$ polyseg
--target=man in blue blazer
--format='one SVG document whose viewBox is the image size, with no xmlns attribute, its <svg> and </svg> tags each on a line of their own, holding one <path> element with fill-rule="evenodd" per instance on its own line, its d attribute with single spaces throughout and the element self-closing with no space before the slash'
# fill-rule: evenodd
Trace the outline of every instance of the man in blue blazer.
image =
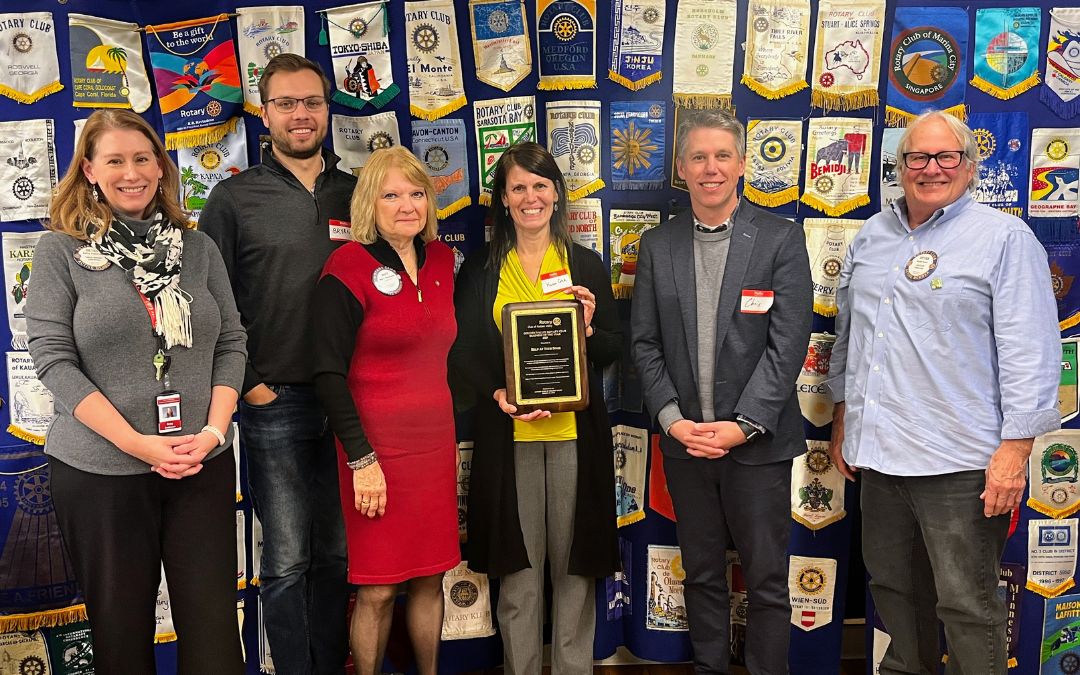
<svg viewBox="0 0 1080 675">
<path fill-rule="evenodd" d="M 749 611 L 745 655 L 748 669 L 756 675 L 786 675 L 790 611 L 788 588 L 789 488 L 792 459 L 807 451 L 795 387 L 811 330 L 812 286 L 802 227 L 760 209 L 739 198 L 738 182 L 745 168 L 745 128 L 736 118 L 718 110 L 692 115 L 679 126 L 676 165 L 690 192 L 691 210 L 649 231 L 642 237 L 632 311 L 632 354 L 642 381 L 646 405 L 661 427 L 661 444 L 686 574 L 684 589 L 696 673 L 728 673 L 729 654 L 729 601 L 724 551 L 738 549 L 748 590 Z"/>
</svg>

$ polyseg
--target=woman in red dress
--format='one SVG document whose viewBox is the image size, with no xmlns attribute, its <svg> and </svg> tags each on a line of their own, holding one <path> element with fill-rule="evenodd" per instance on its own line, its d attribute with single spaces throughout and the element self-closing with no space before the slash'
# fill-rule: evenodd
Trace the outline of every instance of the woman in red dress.
<svg viewBox="0 0 1080 675">
<path fill-rule="evenodd" d="M 360 585 L 350 628 L 350 642 L 357 674 L 380 673 L 398 584 L 407 582 L 406 621 L 421 675 L 435 674 L 443 613 L 442 576 L 460 561 L 457 518 L 455 429 L 451 399 L 447 383 L 447 355 L 457 333 L 453 306 L 454 254 L 438 240 L 434 188 L 418 159 L 402 147 L 375 151 L 358 180 L 351 204 L 352 241 L 338 248 L 328 259 L 314 297 L 318 339 L 314 347 L 315 384 L 337 439 L 340 485 L 348 549 L 348 581 Z"/>
</svg>

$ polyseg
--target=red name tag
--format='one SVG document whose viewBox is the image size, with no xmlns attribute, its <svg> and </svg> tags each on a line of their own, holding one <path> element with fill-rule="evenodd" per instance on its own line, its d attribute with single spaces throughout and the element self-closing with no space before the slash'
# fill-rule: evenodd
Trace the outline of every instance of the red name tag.
<svg viewBox="0 0 1080 675">
<path fill-rule="evenodd" d="M 352 240 L 351 229 L 351 225 L 349 221 L 338 220 L 334 219 L 329 219 L 329 238 L 334 241 L 348 241 Z"/>
<path fill-rule="evenodd" d="M 774 292 L 770 290 L 759 290 L 745 289 L 742 291 L 741 304 L 741 310 L 743 313 L 762 314 L 767 313 L 773 304 L 774 298 Z"/>
</svg>

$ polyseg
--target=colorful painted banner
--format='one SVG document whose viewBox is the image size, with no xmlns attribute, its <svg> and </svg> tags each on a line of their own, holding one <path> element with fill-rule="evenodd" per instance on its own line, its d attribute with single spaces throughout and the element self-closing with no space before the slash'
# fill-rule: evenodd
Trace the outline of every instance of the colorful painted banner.
<svg viewBox="0 0 1080 675">
<path fill-rule="evenodd" d="M 664 171 L 666 104 L 662 101 L 615 101 L 610 103 L 611 135 L 611 177 L 613 190 L 657 190 L 663 188 L 666 178 Z"/>
<path fill-rule="evenodd" d="M 1023 192 L 1028 175 L 1029 147 L 1028 114 L 1022 111 L 1005 113 L 971 113 L 968 118 L 968 124 L 976 138 L 980 161 L 979 170 L 979 184 L 972 193 L 972 199 L 1020 218 L 1024 217 Z"/>
<path fill-rule="evenodd" d="M 453 0 L 426 0 L 405 2 L 405 26 L 408 39 L 406 47 L 410 105 L 410 111 L 413 116 L 430 121 L 438 119 L 462 107 L 467 104 L 462 77 L 460 51 L 458 45 L 456 19 Z"/>
<path fill-rule="evenodd" d="M 811 105 L 828 111 L 847 110 L 878 106 L 878 77 L 886 8 L 885 0 L 819 0 L 817 11 L 817 23 Z"/>
<path fill-rule="evenodd" d="M 834 317 L 837 312 L 836 294 L 840 275 L 848 246 L 857 234 L 864 221 L 853 219 L 805 218 L 804 223 L 807 250 L 810 259 L 814 294 L 814 312 L 826 317 Z"/>
<path fill-rule="evenodd" d="M 1077 373 L 1080 372 L 1080 361 L 1078 361 L 1078 343 L 1080 343 L 1080 337 L 1071 337 L 1062 339 L 1061 370 L 1058 395 L 1058 406 L 1062 425 L 1076 417 L 1080 411 L 1080 389 L 1078 385 Z M 1057 284 L 1054 278 L 1054 285 L 1056 290 Z M 1052 268 L 1052 278 L 1054 273 Z"/>
<path fill-rule="evenodd" d="M 791 480 L 791 514 L 793 519 L 814 532 L 846 517 L 845 502 L 845 481 L 828 455 L 828 441 L 806 440 L 807 452 L 793 461 Z"/>
<path fill-rule="evenodd" d="M 641 235 L 647 230 L 660 224 L 660 211 L 628 209 L 611 209 L 609 214 L 610 230 L 610 247 L 613 295 L 618 299 L 631 299 L 633 292 Z"/>
<path fill-rule="evenodd" d="M 600 127 L 601 101 L 576 100 L 551 102 L 546 105 L 548 147 L 562 173 L 568 192 L 567 197 L 570 202 L 588 195 L 604 187 L 605 183 L 601 177 L 601 134 Z"/>
<path fill-rule="evenodd" d="M 1040 100 L 1057 115 L 1064 119 L 1070 119 L 1080 113 L 1080 50 L 1080 8 L 1069 8 L 1057 7 L 1051 9 L 1044 84 L 1040 91 Z"/>
<path fill-rule="evenodd" d="M 746 158 L 743 195 L 752 202 L 766 207 L 777 207 L 797 200 L 802 144 L 802 120 L 749 120 L 747 124 Z"/>
<path fill-rule="evenodd" d="M 649 545 L 647 557 L 648 587 L 646 595 L 646 609 L 645 626 L 647 630 L 668 631 L 688 631 L 688 622 L 685 602 L 683 594 L 683 584 L 685 577 L 680 548 L 676 546 Z"/>
<path fill-rule="evenodd" d="M 573 242 L 593 251 L 602 258 L 603 254 L 600 245 L 603 229 L 601 200 L 597 198 L 584 198 L 567 204 L 567 216 L 569 233 Z"/>
<path fill-rule="evenodd" d="M 333 101 L 360 110 L 369 104 L 377 108 L 382 108 L 399 93 L 400 89 L 393 79 L 389 41 L 389 26 L 385 0 L 345 6 L 326 10 L 323 15 L 327 25 L 335 90 L 332 96 Z"/>
<path fill-rule="evenodd" d="M 1028 523 L 1028 579 L 1024 587 L 1046 598 L 1052 598 L 1060 595 L 1075 585 L 1074 579 L 1077 550 L 1077 519 L 1031 519 Z"/>
<path fill-rule="evenodd" d="M 49 199 L 58 182 L 54 134 L 54 123 L 52 119 L 0 122 L 0 222 L 45 218 L 48 214 Z"/>
<path fill-rule="evenodd" d="M 666 6 L 664 0 L 613 0 L 611 20 L 612 35 L 611 42 L 611 55 L 608 78 L 636 92 L 662 79 L 662 68 Z"/>
<path fill-rule="evenodd" d="M 237 174 L 248 167 L 246 131 L 244 121 L 240 119 L 234 132 L 228 134 L 218 142 L 177 150 L 177 164 L 180 171 L 180 203 L 193 221 L 198 221 L 210 192 L 216 184 L 227 178 Z"/>
<path fill-rule="evenodd" d="M 305 56 L 304 6 L 237 7 L 237 22 L 239 62 L 243 77 L 244 111 L 253 115 L 260 116 L 262 104 L 258 86 L 263 70 L 273 57 L 287 53 Z"/>
<path fill-rule="evenodd" d="M 623 527 L 645 519 L 644 504 L 645 479 L 649 438 L 649 430 L 619 424 L 612 427 L 615 474 L 615 497 L 617 521 L 618 527 Z"/>
<path fill-rule="evenodd" d="M 508 92 L 532 72 L 532 55 L 528 31 L 524 29 L 526 21 L 523 0 L 469 0 L 469 11 L 477 80 Z"/>
<path fill-rule="evenodd" d="M 882 134 L 880 159 L 881 163 L 880 184 L 880 202 L 883 210 L 896 200 L 905 194 L 899 180 L 899 159 L 896 154 L 897 145 L 905 129 L 901 128 L 884 128 Z"/>
<path fill-rule="evenodd" d="M 804 418 L 816 427 L 823 427 L 832 421 L 834 403 L 823 385 L 829 373 L 835 336 L 827 333 L 812 333 L 809 339 L 807 353 L 796 386 L 801 412 Z"/>
<path fill-rule="evenodd" d="M 95 675 L 93 647 L 90 625 L 86 620 L 43 630 L 46 638 L 50 662 L 56 675 Z"/>
<path fill-rule="evenodd" d="M 832 622 L 835 590 L 837 563 L 835 559 L 798 556 L 792 555 L 789 561 L 789 574 L 788 581 L 791 609 L 790 623 L 804 631 L 814 630 Z"/>
<path fill-rule="evenodd" d="M 1080 510 L 1080 490 L 1077 485 L 1080 480 L 1080 430 L 1064 429 L 1036 437 L 1029 459 L 1029 470 L 1030 484 L 1027 506 L 1051 518 L 1065 518 Z M 1074 383 L 1076 370 L 1071 370 Z"/>
<path fill-rule="evenodd" d="M 1040 81 L 1038 70 L 1039 41 L 1041 28 L 1041 9 L 1037 7 L 1003 7 L 999 8 L 984 8 L 976 10 L 974 62 L 974 73 L 970 85 L 1000 99 L 1010 99 L 1038 85 Z"/>
<path fill-rule="evenodd" d="M 732 110 L 732 95 L 737 4 L 734 0 L 682 0 L 679 4 L 675 30 L 673 100 L 677 106 L 700 109 L 717 108 Z"/>
<path fill-rule="evenodd" d="M 596 88 L 596 0 L 536 0 L 537 31 L 539 66 L 539 77 L 538 90 L 556 90 Z"/>
<path fill-rule="evenodd" d="M 20 103 L 31 104 L 64 88 L 59 79 L 59 66 L 57 53 L 55 24 L 51 12 L 29 12 L 25 13 L 0 13 L 0 71 L 0 93 Z"/>
<path fill-rule="evenodd" d="M 872 120 L 864 118 L 849 118 L 830 117 L 810 119 L 806 152 L 805 189 L 800 201 L 833 217 L 840 216 L 854 209 L 869 203 L 869 169 L 873 137 Z"/>
<path fill-rule="evenodd" d="M 1000 575 L 998 589 L 999 595 L 1003 595 L 1006 607 L 1006 641 L 1008 657 L 1007 668 L 1016 668 L 1019 664 L 1018 657 L 1020 645 L 1021 609 L 1023 604 L 1022 600 L 1026 579 L 1026 567 L 1021 564 L 1002 562 L 1000 566 Z"/>
<path fill-rule="evenodd" d="M 73 106 L 95 108 L 128 108 L 140 113 L 148 109 L 152 101 L 149 81 L 145 68 L 137 24 L 73 13 L 68 15 Z"/>
<path fill-rule="evenodd" d="M 355 117 L 334 114 L 330 117 L 334 152 L 340 157 L 338 169 L 358 175 L 372 153 L 379 149 L 401 145 L 396 114 L 393 110 L 367 116 Z"/>
<path fill-rule="evenodd" d="M 531 96 L 474 101 L 474 119 L 477 139 L 478 164 L 480 172 L 480 205 L 491 205 L 491 193 L 496 165 L 500 157 L 511 145 L 521 142 L 537 140 L 535 117 L 535 98 Z"/>
<path fill-rule="evenodd" d="M 1075 232 L 1078 212 L 1078 186 L 1080 182 L 1080 128 L 1037 128 L 1032 130 L 1031 145 L 1031 179 L 1029 193 L 1028 214 L 1031 219 L 1054 218 L 1062 221 L 1066 230 Z M 1037 227 L 1037 223 L 1031 222 L 1033 229 Z"/>
<path fill-rule="evenodd" d="M 1080 274 L 1080 238 L 1070 240 L 1044 242 L 1050 267 L 1052 288 L 1057 302 L 1059 325 L 1061 332 L 1080 324 L 1080 284 L 1074 283 Z"/>
<path fill-rule="evenodd" d="M 744 68 L 741 81 L 751 90 L 768 99 L 779 99 L 808 87 L 806 80 L 809 36 L 810 5 L 808 0 L 750 0 L 748 6 Z"/>
<path fill-rule="evenodd" d="M 46 432 L 54 417 L 54 406 L 52 394 L 37 378 L 32 360 L 28 352 L 20 351 L 7 352 L 7 370 L 10 422 L 7 432 L 18 438 L 40 445 L 44 445 Z"/>
<path fill-rule="evenodd" d="M 1045 605 L 1041 646 L 1039 652 L 1039 675 L 1071 675 L 1080 665 L 1080 593 L 1067 596 L 1048 599 Z"/>
<path fill-rule="evenodd" d="M 475 572 L 468 568 L 468 562 L 463 560 L 454 568 L 445 573 L 442 581 L 444 601 L 444 609 L 441 636 L 441 640 L 458 640 L 488 637 L 495 634 L 490 595 L 489 580 L 486 574 Z"/>
<path fill-rule="evenodd" d="M 466 129 L 464 121 L 459 119 L 444 119 L 432 122 L 418 121 L 412 122 L 412 151 L 424 165 L 435 186 L 438 217 L 444 219 L 472 203 L 469 191 L 470 183 L 466 142 Z"/>
<path fill-rule="evenodd" d="M 967 83 L 966 68 L 968 48 L 968 15 L 964 8 L 952 7 L 898 7 L 894 15 L 892 43 L 888 54 L 889 87 L 886 98 L 886 123 L 892 126 L 905 126 L 918 115 L 929 110 L 940 110 L 964 120 L 968 112 L 964 103 Z"/>
<path fill-rule="evenodd" d="M 17 350 L 27 350 L 26 318 L 24 311 L 29 291 L 32 272 L 32 263 L 36 246 L 44 231 L 26 232 L 28 233 L 6 232 L 2 233 L 2 245 L 4 280 L 7 291 L 7 313 L 9 329 L 12 336 L 11 347 Z"/>
</svg>

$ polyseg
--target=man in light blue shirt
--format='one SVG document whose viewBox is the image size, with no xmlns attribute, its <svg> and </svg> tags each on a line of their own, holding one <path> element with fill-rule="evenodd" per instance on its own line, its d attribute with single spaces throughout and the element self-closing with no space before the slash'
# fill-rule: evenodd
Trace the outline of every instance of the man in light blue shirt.
<svg viewBox="0 0 1080 675">
<path fill-rule="evenodd" d="M 996 590 L 1011 511 L 1019 506 L 1024 491 L 1026 468 L 1034 437 L 1060 427 L 1057 403 L 1061 348 L 1046 252 L 1023 221 L 973 201 L 968 193 L 978 182 L 978 153 L 974 135 L 961 121 L 937 111 L 916 118 L 897 145 L 898 166 L 905 197 L 867 221 L 848 249 L 838 291 L 837 338 L 828 388 L 836 402 L 830 455 L 849 481 L 862 470 L 863 553 L 876 608 L 893 640 L 881 664 L 880 674 L 936 672 L 939 655 L 933 608 L 945 626 L 950 672 L 1006 674 L 1005 607 Z"/>
</svg>

